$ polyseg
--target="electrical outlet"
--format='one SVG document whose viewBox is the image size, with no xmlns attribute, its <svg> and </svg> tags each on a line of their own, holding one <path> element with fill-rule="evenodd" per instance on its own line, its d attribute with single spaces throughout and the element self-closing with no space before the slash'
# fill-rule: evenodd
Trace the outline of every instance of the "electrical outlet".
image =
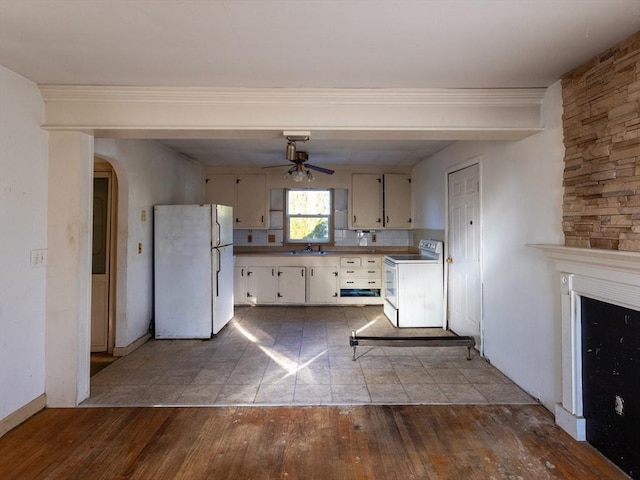
<svg viewBox="0 0 640 480">
<path fill-rule="evenodd" d="M 141 211 L 141 221 L 146 221 L 146 210 L 144 209 L 142 210 Z"/>
<path fill-rule="evenodd" d="M 275 243 L 276 239 L 275 241 L 275 235 L 273 234 L 269 234 L 268 237 L 268 243 Z"/>
<path fill-rule="evenodd" d="M 253 237 L 252 239 L 252 234 L 248 234 L 247 237 L 247 243 L 252 243 Z"/>
<path fill-rule="evenodd" d="M 375 234 L 371 234 L 371 239 L 372 243 L 376 243 L 377 239 L 377 235 Z"/>
<path fill-rule="evenodd" d="M 138 243 L 137 246 L 137 252 L 138 254 L 142 254 L 142 243 Z"/>
</svg>

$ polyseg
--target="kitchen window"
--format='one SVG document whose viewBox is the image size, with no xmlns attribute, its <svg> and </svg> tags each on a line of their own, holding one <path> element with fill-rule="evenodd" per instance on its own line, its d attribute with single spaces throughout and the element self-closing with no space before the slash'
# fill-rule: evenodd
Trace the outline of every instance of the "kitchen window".
<svg viewBox="0 0 640 480">
<path fill-rule="evenodd" d="M 331 243 L 333 239 L 333 222 L 332 213 L 333 193 L 331 189 L 285 189 L 285 221 L 286 243 Z"/>
</svg>

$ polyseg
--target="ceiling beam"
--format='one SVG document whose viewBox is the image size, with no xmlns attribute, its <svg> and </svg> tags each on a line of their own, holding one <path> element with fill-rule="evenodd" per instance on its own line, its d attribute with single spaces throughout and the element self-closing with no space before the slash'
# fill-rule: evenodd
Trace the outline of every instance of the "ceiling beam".
<svg viewBox="0 0 640 480">
<path fill-rule="evenodd" d="M 78 130 L 106 137 L 149 138 L 282 138 L 282 131 L 295 130 L 309 131 L 314 139 L 326 138 L 361 139 L 373 138 L 441 140 L 517 140 L 541 131 L 540 106 L 546 89 L 277 89 L 81 86 L 43 85 L 40 89 L 45 102 L 45 130 Z"/>
</svg>

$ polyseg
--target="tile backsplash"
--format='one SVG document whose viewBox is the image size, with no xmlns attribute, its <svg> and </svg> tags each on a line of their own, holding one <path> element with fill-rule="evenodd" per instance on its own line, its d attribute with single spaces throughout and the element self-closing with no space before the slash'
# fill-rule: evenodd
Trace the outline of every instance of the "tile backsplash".
<svg viewBox="0 0 640 480">
<path fill-rule="evenodd" d="M 394 246 L 409 247 L 413 245 L 413 230 L 391 230 L 367 231 L 336 229 L 334 233 L 335 246 Z M 246 230 L 236 229 L 234 232 L 234 245 L 239 246 L 283 246 L 283 229 L 255 230 Z M 268 243 L 269 236 L 273 236 L 276 242 Z"/>
</svg>

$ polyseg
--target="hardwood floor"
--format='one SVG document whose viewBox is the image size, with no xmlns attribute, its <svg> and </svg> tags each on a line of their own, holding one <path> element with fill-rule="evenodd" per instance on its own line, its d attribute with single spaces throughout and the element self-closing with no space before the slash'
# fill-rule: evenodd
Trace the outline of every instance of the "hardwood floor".
<svg viewBox="0 0 640 480">
<path fill-rule="evenodd" d="M 361 405 L 355 406 L 281 407 L 206 407 L 45 409 L 0 439 L 0 476 L 3 480 L 22 479 L 290 479 L 621 479 L 628 478 L 588 444 L 576 442 L 557 427 L 548 411 L 537 405 L 488 405 L 476 406 L 436 405 L 404 406 Z"/>
</svg>

